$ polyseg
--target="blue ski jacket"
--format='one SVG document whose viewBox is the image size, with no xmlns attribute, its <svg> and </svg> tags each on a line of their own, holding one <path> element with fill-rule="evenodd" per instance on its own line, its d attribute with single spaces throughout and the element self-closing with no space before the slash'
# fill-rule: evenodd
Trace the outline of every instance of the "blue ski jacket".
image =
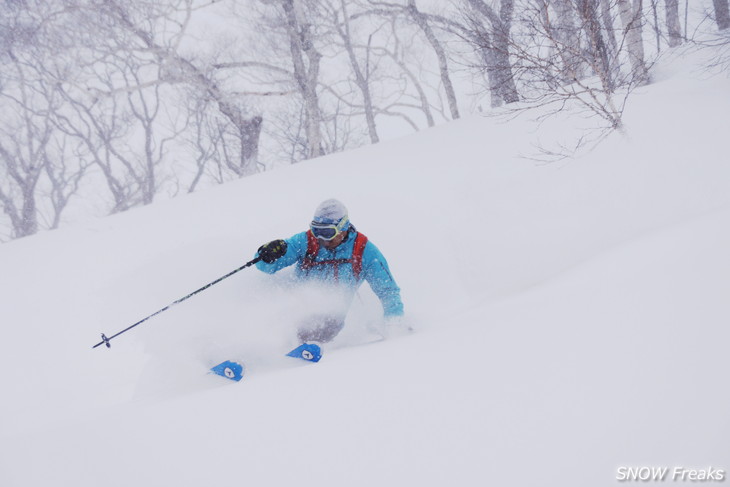
<svg viewBox="0 0 730 487">
<path fill-rule="evenodd" d="M 272 274 L 296 263 L 295 276 L 300 280 L 310 279 L 340 286 L 348 290 L 352 296 L 365 279 L 382 304 L 385 317 L 403 315 L 403 305 L 400 295 L 400 290 L 389 269 L 386 259 L 377 247 L 368 240 L 362 252 L 362 269 L 357 277 L 353 271 L 352 259 L 357 232 L 353 227 L 343 241 L 332 251 L 320 245 L 316 255 L 312 256 L 314 265 L 305 263 L 308 247 L 307 232 L 301 232 L 285 240 L 287 244 L 286 254 L 270 264 L 260 261 L 255 265 L 259 270 Z"/>
</svg>

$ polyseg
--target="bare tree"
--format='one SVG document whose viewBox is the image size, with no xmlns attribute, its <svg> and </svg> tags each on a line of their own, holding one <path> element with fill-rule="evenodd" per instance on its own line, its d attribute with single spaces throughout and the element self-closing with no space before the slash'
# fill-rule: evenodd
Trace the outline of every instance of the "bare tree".
<svg viewBox="0 0 730 487">
<path fill-rule="evenodd" d="M 387 100 L 384 105 L 375 107 L 376 114 L 401 118 L 415 130 L 419 130 L 419 125 L 405 112 L 415 109 L 424 113 L 428 127 L 435 126 L 434 109 L 429 98 L 430 91 L 438 92 L 441 88 L 431 86 L 428 80 L 418 74 L 424 72 L 424 63 L 417 54 L 419 42 L 415 38 L 416 31 L 407 28 L 414 23 L 412 15 L 407 6 L 397 4 L 367 0 L 370 8 L 353 15 L 353 19 L 364 17 L 373 17 L 383 20 L 383 30 L 379 26 L 376 30 L 385 33 L 381 42 L 377 44 L 372 33 L 369 37 L 367 44 L 360 47 L 376 57 L 372 64 L 385 64 L 381 71 L 388 74 L 380 75 L 387 81 L 380 84 L 387 84 Z M 439 78 L 446 91 L 453 86 L 447 62 L 442 60 L 439 65 Z M 423 18 L 425 22 L 443 24 L 443 20 L 417 9 L 417 15 Z M 454 118 L 454 107 L 458 111 L 455 94 L 446 94 L 451 118 Z M 438 49 L 445 51 L 429 24 L 428 28 Z M 417 25 L 418 31 L 424 34 L 423 29 Z M 387 60 L 391 65 L 382 61 Z"/>
<path fill-rule="evenodd" d="M 307 158 L 313 158 L 323 155 L 321 126 L 322 116 L 319 101 L 318 88 L 320 65 L 322 54 L 316 49 L 313 33 L 313 25 L 302 11 L 297 11 L 293 0 L 279 0 L 279 4 L 283 11 L 284 24 L 288 38 L 294 77 L 296 83 L 302 96 L 305 110 L 305 127 L 307 139 Z"/>
<path fill-rule="evenodd" d="M 109 35 L 111 42 L 107 45 L 97 42 L 93 52 L 102 56 L 102 61 L 95 62 L 83 81 L 90 88 L 84 88 L 76 81 L 58 84 L 68 109 L 58 112 L 54 119 L 59 130 L 82 144 L 85 150 L 78 158 L 86 158 L 100 169 L 105 178 L 113 200 L 111 213 L 124 211 L 134 206 L 150 204 L 162 187 L 162 181 L 171 175 L 165 169 L 166 147 L 180 132 L 173 124 L 160 121 L 160 113 L 170 114 L 170 110 L 163 110 L 162 85 L 158 82 L 160 67 L 155 56 L 120 46 L 114 41 L 129 40 L 124 31 L 118 40 Z"/>
<path fill-rule="evenodd" d="M 17 92 L 13 93 L 5 87 L 2 92 L 5 119 L 0 134 L 0 169 L 3 175 L 0 179 L 4 184 L 0 184 L 0 201 L 4 212 L 11 221 L 13 238 L 31 235 L 38 231 L 37 186 L 47 161 L 45 154 L 53 129 L 49 119 L 50 110 L 43 110 L 44 107 L 38 106 L 39 100 L 34 95 L 30 79 L 25 70 L 32 68 L 19 60 L 13 51 L 9 50 L 5 53 L 10 59 L 17 78 Z M 39 102 L 44 106 L 47 99 Z"/>
<path fill-rule="evenodd" d="M 62 215 L 72 198 L 76 196 L 90 166 L 84 159 L 78 157 L 78 148 L 73 146 L 73 142 L 68 140 L 56 131 L 52 143 L 57 147 L 52 151 L 53 160 L 47 160 L 44 166 L 45 175 L 50 183 L 50 187 L 45 193 L 51 208 L 50 216 L 45 223 L 48 229 L 57 229 L 60 225 Z M 45 221 L 47 219 L 42 215 Z"/>
<path fill-rule="evenodd" d="M 615 81 L 612 75 L 608 50 L 603 38 L 601 26 L 599 21 L 595 3 L 591 0 L 576 0 L 576 5 L 578 13 L 582 20 L 585 33 L 590 47 L 591 63 L 593 70 L 598 76 L 601 82 L 604 92 L 608 94 L 613 93 L 615 86 Z"/>
<path fill-rule="evenodd" d="M 191 179 L 187 186 L 187 192 L 193 192 L 205 179 L 220 184 L 246 175 L 248 164 L 241 164 L 246 161 L 258 160 L 258 154 L 249 151 L 258 150 L 262 118 L 254 117 L 240 124 L 232 124 L 229 118 L 220 112 L 219 105 L 209 98 L 201 97 L 196 87 L 189 87 L 183 99 L 190 118 L 189 129 L 184 137 L 192 153 L 195 165 Z M 234 149 L 237 147 L 246 153 L 239 153 Z M 249 137 L 257 139 L 249 143 Z"/>
<path fill-rule="evenodd" d="M 412 107 L 423 112 L 428 127 L 434 127 L 435 121 L 431 105 L 422 82 L 408 65 L 403 56 L 398 53 L 398 48 L 392 51 L 387 48 L 382 47 L 377 49 L 390 58 L 410 82 L 417 94 L 416 100 Z M 379 113 L 384 113 L 390 115 L 399 116 L 406 119 L 411 126 L 418 131 L 418 125 L 410 120 L 404 113 L 394 113 L 388 109 L 379 111 Z M 405 88 L 402 94 L 407 97 Z"/>
<path fill-rule="evenodd" d="M 375 121 L 375 111 L 370 84 L 370 57 L 372 52 L 369 40 L 364 50 L 365 56 L 364 67 L 358 57 L 356 51 L 356 44 L 353 40 L 351 25 L 351 21 L 345 0 L 340 0 L 339 10 L 330 6 L 332 12 L 335 29 L 342 41 L 355 77 L 355 82 L 362 96 L 367 127 L 371 143 L 379 143 L 379 138 Z"/>
<path fill-rule="evenodd" d="M 340 0 L 297 0 L 287 3 L 278 0 L 273 2 L 258 2 L 262 6 L 255 18 L 256 30 L 267 32 L 256 52 L 231 54 L 230 61 L 213 64 L 217 70 L 233 70 L 252 84 L 267 85 L 265 90 L 256 94 L 275 93 L 289 100 L 276 102 L 280 108 L 288 107 L 289 113 L 270 114 L 267 134 L 276 139 L 282 153 L 293 162 L 361 144 L 363 131 L 372 143 L 380 140 L 375 117 L 396 117 L 402 119 L 415 130 L 419 129 L 410 112 L 422 109 L 429 125 L 435 124 L 424 84 L 413 71 L 420 68 L 409 65 L 400 36 L 405 37 L 416 31 L 407 27 L 413 24 L 404 5 L 377 2 L 377 8 L 370 2 L 344 2 Z M 341 66 L 346 63 L 352 75 L 342 76 Z M 355 120 L 362 117 L 365 126 L 359 125 Z"/>
<path fill-rule="evenodd" d="M 415 0 L 408 0 L 407 12 L 416 24 L 423 32 L 426 38 L 436 54 L 438 60 L 440 76 L 444 87 L 452 119 L 457 119 L 460 117 L 455 92 L 449 72 L 447 53 L 431 27 L 427 16 L 417 8 Z"/>
<path fill-rule="evenodd" d="M 657 52 L 661 52 L 661 40 L 662 36 L 659 22 L 657 8 L 657 4 L 658 0 L 650 0 L 651 7 L 653 19 L 653 25 L 655 34 L 656 44 L 656 48 Z"/>
<path fill-rule="evenodd" d="M 0 109 L 4 115 L 0 118 L 0 206 L 9 221 L 7 234 L 0 237 L 17 238 L 34 234 L 42 228 L 54 228 L 58 226 L 63 211 L 78 188 L 78 182 L 86 167 L 72 160 L 71 151 L 58 136 L 52 119 L 61 106 L 57 80 L 49 75 L 46 66 L 53 66 L 59 72 L 70 71 L 70 60 L 64 55 L 68 42 L 64 35 L 68 27 L 64 11 L 58 5 L 41 1 L 30 1 L 23 5 L 8 3 L 1 5 L 0 44 Z"/>
<path fill-rule="evenodd" d="M 12 238 L 18 238 L 34 234 L 39 230 L 36 197 L 36 188 L 44 167 L 45 162 L 39 148 L 33 141 L 40 135 L 40 150 L 47 142 L 47 136 L 46 127 L 25 127 L 31 132 L 40 129 L 41 133 L 29 134 L 32 138 L 24 143 L 16 139 L 10 148 L 0 144 L 0 160 L 2 164 L 1 168 L 6 175 L 3 179 L 7 185 L 0 185 L 0 200 L 4 213 L 9 217 L 12 227 Z"/>
<path fill-rule="evenodd" d="M 63 95 L 68 105 L 67 109 L 57 115 L 55 122 L 59 129 L 69 137 L 76 139 L 82 144 L 84 150 L 79 152 L 78 157 L 91 163 L 100 169 L 113 200 L 109 212 L 113 213 L 125 211 L 142 202 L 145 182 L 144 168 L 139 168 L 135 162 L 134 157 L 126 143 L 132 130 L 133 121 L 131 115 L 120 97 L 106 97 L 102 99 L 82 99 L 64 90 Z"/>
<path fill-rule="evenodd" d="M 574 4 L 579 21 L 577 25 L 581 35 L 572 37 L 574 44 L 567 44 L 565 36 L 558 34 L 553 22 L 559 11 L 556 4 L 536 0 L 525 7 L 517 19 L 519 35 L 515 35 L 512 40 L 511 50 L 516 61 L 515 77 L 520 84 L 525 103 L 519 109 L 543 107 L 543 117 L 559 112 L 569 105 L 576 109 L 584 109 L 603 120 L 607 129 L 620 129 L 622 125 L 621 117 L 623 105 L 617 102 L 615 95 L 617 80 L 612 77 L 606 46 L 603 40 L 602 27 L 598 19 L 597 5 L 589 0 L 579 0 Z M 584 47 L 580 41 L 581 37 L 587 41 Z M 592 77 L 585 71 L 592 71 Z"/>
<path fill-rule="evenodd" d="M 438 66 L 438 75 L 445 93 L 448 115 L 444 114 L 444 118 L 451 119 L 458 118 L 459 114 L 455 90 L 451 81 L 446 50 L 431 24 L 432 15 L 419 10 L 414 1 L 406 5 L 371 1 L 362 5 L 359 11 L 349 14 L 348 2 L 340 0 L 338 12 L 331 6 L 336 16 L 334 28 L 341 40 L 354 74 L 354 82 L 362 96 L 363 103 L 353 101 L 347 90 L 339 90 L 334 86 L 323 87 L 325 91 L 338 99 L 340 103 L 364 114 L 371 143 L 379 140 L 375 124 L 375 115 L 401 118 L 415 130 L 420 129 L 409 112 L 419 110 L 424 113 L 428 127 L 435 124 L 432 107 L 426 91 L 431 88 L 413 71 L 425 69 L 415 64 L 416 58 L 401 40 L 401 36 L 412 40 L 423 35 L 435 53 Z M 366 39 L 355 39 L 353 29 L 353 23 L 358 21 L 360 29 L 369 32 Z M 383 95 L 376 101 L 372 95 L 373 87 Z M 414 66 L 409 66 L 408 54 L 413 56 Z M 442 88 L 437 87 L 433 90 L 437 92 Z M 343 15 L 343 21 L 338 20 Z M 342 86 L 347 87 L 347 81 Z"/>
<path fill-rule="evenodd" d="M 320 95 L 322 85 L 321 74 L 322 53 L 321 48 L 329 43 L 318 30 L 318 22 L 325 20 L 321 0 L 258 0 L 258 6 L 262 9 L 253 16 L 249 5 L 244 12 L 234 12 L 248 27 L 267 34 L 261 38 L 257 49 L 250 54 L 253 59 L 242 59 L 234 54 L 231 61 L 216 63 L 213 67 L 217 70 L 236 70 L 241 73 L 246 72 L 253 77 L 269 77 L 267 83 L 273 87 L 259 95 L 268 96 L 277 91 L 273 86 L 280 87 L 278 94 L 284 96 L 295 94 L 299 96 L 299 107 L 295 110 L 303 116 L 295 122 L 301 125 L 301 131 L 296 127 L 289 133 L 296 133 L 299 138 L 293 145 L 306 147 L 299 157 L 295 157 L 292 162 L 324 155 L 326 151 L 322 127 L 328 121 L 323 112 Z M 288 127 L 293 121 L 289 113 L 290 120 L 271 120 L 277 125 L 282 122 Z"/>
<path fill-rule="evenodd" d="M 570 0 L 546 0 L 543 6 L 543 14 L 549 16 L 545 20 L 545 26 L 551 30 L 551 37 L 555 39 L 561 61 L 562 71 L 560 77 L 564 82 L 585 77 L 585 67 L 583 59 L 580 53 L 581 47 L 580 30 L 576 24 L 576 16 L 575 7 Z M 554 6 L 556 17 L 554 23 L 550 17 L 550 6 Z"/>
<path fill-rule="evenodd" d="M 205 103 L 199 100 L 190 108 L 191 116 L 192 135 L 187 142 L 194 151 L 196 167 L 194 175 L 187 189 L 188 193 L 194 192 L 209 167 L 208 162 L 217 155 L 222 137 L 211 125 L 212 121 L 207 112 L 208 111 Z M 224 182 L 222 176 L 218 181 L 220 183 Z"/>
<path fill-rule="evenodd" d="M 146 205 L 152 202 L 161 185 L 161 173 L 166 155 L 166 146 L 179 135 L 182 129 L 173 132 L 165 136 L 159 135 L 160 128 L 159 117 L 163 101 L 160 92 L 162 86 L 156 85 L 148 89 L 128 92 L 126 97 L 130 112 L 135 119 L 143 135 L 142 150 L 135 154 L 136 166 L 140 168 L 139 172 L 129 174 L 136 177 L 140 190 L 141 204 Z M 141 83 L 140 73 L 133 70 L 130 74 L 136 87 Z M 168 123 L 168 127 L 174 126 Z"/>
<path fill-rule="evenodd" d="M 616 30 L 614 24 L 614 16 L 612 12 L 612 0 L 599 0 L 600 4 L 600 22 L 602 25 L 602 38 L 605 45 L 606 53 L 609 63 L 611 76 L 615 78 L 618 76 L 619 66 L 618 56 L 619 48 L 616 36 Z"/>
<path fill-rule="evenodd" d="M 149 80 L 147 84 L 185 84 L 193 86 L 199 90 L 198 97 L 214 99 L 220 111 L 232 125 L 231 130 L 237 145 L 238 160 L 231 164 L 233 170 L 239 176 L 245 176 L 257 172 L 259 138 L 261 129 L 262 117 L 258 114 L 251 114 L 247 106 L 230 93 L 226 92 L 215 79 L 213 66 L 200 66 L 179 52 L 179 45 L 192 15 L 192 0 L 176 0 L 167 8 L 155 13 L 161 19 L 175 16 L 182 12 L 183 16 L 178 33 L 165 40 L 159 41 L 153 28 L 155 21 L 146 21 L 147 27 L 141 26 L 137 19 L 144 17 L 134 10 L 133 5 L 120 3 L 116 0 L 105 0 L 106 12 L 115 25 L 124 31 L 123 40 L 132 38 L 128 45 L 116 45 L 119 50 L 141 51 L 152 55 L 156 64 L 160 66 L 158 79 Z"/>
<path fill-rule="evenodd" d="M 678 47 L 683 41 L 683 37 L 679 17 L 679 0 L 665 0 L 666 16 L 666 22 L 669 41 L 669 47 Z"/>
<path fill-rule="evenodd" d="M 379 47 L 373 49 L 389 59 L 390 59 L 405 77 L 416 92 L 413 96 L 413 108 L 421 111 L 426 119 L 427 127 L 433 127 L 435 123 L 433 112 L 424 84 L 409 65 L 405 56 L 405 49 L 401 48 L 401 43 L 398 34 L 398 29 L 396 25 L 396 20 L 392 19 L 391 24 L 392 42 L 393 46 Z M 406 119 L 409 124 L 417 131 L 419 126 L 403 113 L 394 113 L 388 108 L 384 109 L 379 109 L 379 113 L 394 116 L 399 116 Z M 407 87 L 400 92 L 398 99 L 404 98 L 407 100 L 411 98 L 407 93 Z"/>
<path fill-rule="evenodd" d="M 372 0 L 367 1 L 373 8 L 364 13 L 370 15 L 378 15 L 384 17 L 390 17 L 394 23 L 398 19 L 404 19 L 417 27 L 433 50 L 438 64 L 439 77 L 446 97 L 446 101 L 451 119 L 456 119 L 460 117 L 456 92 L 452 81 L 447 50 L 431 24 L 434 16 L 418 8 L 415 0 L 407 0 L 406 4 L 388 2 Z M 397 52 L 389 47 L 385 46 L 386 51 Z M 402 69 L 406 65 L 402 63 L 398 66 Z M 394 40 L 399 36 L 394 35 Z M 409 67 L 406 71 L 411 71 Z"/>
<path fill-rule="evenodd" d="M 510 48 L 512 44 L 510 36 L 514 6 L 513 0 L 500 0 L 500 7 L 498 12 L 482 0 L 467 0 L 467 4 L 471 7 L 472 11 L 465 14 L 472 33 L 469 36 L 476 45 L 483 61 L 489 81 L 493 108 L 504 103 L 513 103 L 519 101 L 519 96 L 513 73 L 513 65 L 510 59 Z"/>
<path fill-rule="evenodd" d="M 621 18 L 624 27 L 627 51 L 632 68 L 632 72 L 639 85 L 649 83 L 649 73 L 645 62 L 642 31 L 642 0 L 630 0 L 617 0 Z"/>
</svg>

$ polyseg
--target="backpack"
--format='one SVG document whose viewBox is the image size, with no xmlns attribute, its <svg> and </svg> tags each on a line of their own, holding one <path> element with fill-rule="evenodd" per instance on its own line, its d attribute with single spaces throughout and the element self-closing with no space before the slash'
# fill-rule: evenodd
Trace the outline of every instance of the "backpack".
<svg viewBox="0 0 730 487">
<path fill-rule="evenodd" d="M 363 234 L 358 231 L 355 240 L 352 254 L 349 259 L 335 259 L 320 261 L 315 261 L 320 246 L 318 240 L 311 231 L 307 231 L 307 250 L 304 258 L 300 266 L 305 272 L 317 266 L 326 265 L 334 265 L 334 278 L 338 281 L 339 270 L 339 266 L 348 263 L 352 265 L 353 274 L 356 280 L 360 280 L 360 275 L 362 271 L 362 262 L 364 249 L 369 239 Z"/>
</svg>

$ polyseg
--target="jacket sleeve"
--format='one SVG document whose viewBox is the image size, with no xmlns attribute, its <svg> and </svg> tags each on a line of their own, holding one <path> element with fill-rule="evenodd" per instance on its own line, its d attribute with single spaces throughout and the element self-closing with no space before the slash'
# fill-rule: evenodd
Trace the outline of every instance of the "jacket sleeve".
<svg viewBox="0 0 730 487">
<path fill-rule="evenodd" d="M 295 263 L 299 260 L 303 259 L 307 250 L 307 241 L 306 232 L 302 232 L 291 237 L 285 240 L 287 244 L 287 250 L 285 254 L 275 261 L 269 264 L 262 261 L 256 262 L 256 267 L 260 270 L 267 273 L 272 274 Z M 258 251 L 255 256 L 258 257 Z"/>
<path fill-rule="evenodd" d="M 388 263 L 383 255 L 373 243 L 368 242 L 363 253 L 363 274 L 373 291 L 380 300 L 383 307 L 385 316 L 401 316 L 404 312 L 400 294 L 400 289 L 393 277 L 389 269 Z"/>
</svg>

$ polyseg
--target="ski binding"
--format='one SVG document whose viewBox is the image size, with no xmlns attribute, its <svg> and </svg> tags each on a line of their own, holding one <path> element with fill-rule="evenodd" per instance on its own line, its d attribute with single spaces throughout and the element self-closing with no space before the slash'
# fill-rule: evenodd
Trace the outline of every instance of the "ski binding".
<svg viewBox="0 0 730 487">
<path fill-rule="evenodd" d="M 245 369 L 243 365 L 236 362 L 230 361 L 227 360 L 216 366 L 210 369 L 214 373 L 221 376 L 234 381 L 240 381 L 243 377 Z"/>
<path fill-rule="evenodd" d="M 304 343 L 287 354 L 287 356 L 293 357 L 312 362 L 317 362 L 321 359 L 322 355 L 321 348 L 316 344 L 310 344 Z"/>
</svg>

